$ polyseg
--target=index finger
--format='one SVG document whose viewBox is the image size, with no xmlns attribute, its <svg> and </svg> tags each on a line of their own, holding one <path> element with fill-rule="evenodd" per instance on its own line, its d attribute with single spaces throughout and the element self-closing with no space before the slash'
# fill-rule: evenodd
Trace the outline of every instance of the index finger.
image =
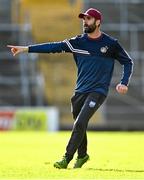
<svg viewBox="0 0 144 180">
<path fill-rule="evenodd" d="M 7 45 L 7 47 L 12 48 L 16 46 L 11 45 Z"/>
</svg>

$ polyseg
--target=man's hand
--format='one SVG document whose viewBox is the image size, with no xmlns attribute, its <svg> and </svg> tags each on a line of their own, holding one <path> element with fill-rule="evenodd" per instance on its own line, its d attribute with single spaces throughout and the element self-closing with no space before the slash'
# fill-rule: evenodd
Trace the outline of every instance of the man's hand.
<svg viewBox="0 0 144 180">
<path fill-rule="evenodd" d="M 13 55 L 14 56 L 22 52 L 28 52 L 28 46 L 19 46 L 7 45 L 8 48 L 10 48 Z"/>
<path fill-rule="evenodd" d="M 127 86 L 122 84 L 118 84 L 116 87 L 117 92 L 121 94 L 126 94 L 128 90 L 128 87 Z"/>
</svg>

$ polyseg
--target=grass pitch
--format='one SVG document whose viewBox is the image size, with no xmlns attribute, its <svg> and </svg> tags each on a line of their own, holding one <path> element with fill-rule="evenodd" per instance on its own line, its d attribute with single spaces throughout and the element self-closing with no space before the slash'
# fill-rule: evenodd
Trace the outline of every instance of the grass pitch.
<svg viewBox="0 0 144 180">
<path fill-rule="evenodd" d="M 132 132 L 134 133 L 126 132 L 88 132 L 88 151 L 90 156 L 90 160 L 84 165 L 82 169 L 72 169 L 74 162 L 74 160 L 71 161 L 68 169 L 64 170 L 55 169 L 53 166 L 53 163 L 61 158 L 65 151 L 66 146 L 70 136 L 70 132 L 51 133 L 45 132 L 0 132 L 0 179 L 6 180 L 7 179 L 36 179 L 94 179 L 144 179 L 144 133 L 140 132 Z"/>
</svg>

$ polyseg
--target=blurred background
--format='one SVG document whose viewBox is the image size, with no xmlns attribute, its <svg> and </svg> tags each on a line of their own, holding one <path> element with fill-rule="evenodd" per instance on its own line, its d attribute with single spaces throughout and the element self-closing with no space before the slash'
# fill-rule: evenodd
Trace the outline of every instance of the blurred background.
<svg viewBox="0 0 144 180">
<path fill-rule="evenodd" d="M 114 73 L 108 98 L 104 104 L 93 117 L 89 125 L 89 130 L 144 130 L 144 45 L 143 41 L 144 37 L 144 25 L 143 21 L 144 17 L 144 0 L 54 0 L 0 0 L 0 130 L 46 130 L 51 131 L 64 130 L 68 130 L 72 128 L 73 122 L 72 116 L 70 110 L 70 99 L 74 92 L 77 70 L 71 54 L 22 54 L 14 58 L 6 46 L 7 44 L 18 45 L 28 45 L 38 43 L 60 41 L 70 38 L 82 33 L 82 23 L 78 16 L 79 12 L 84 11 L 90 7 L 99 9 L 103 15 L 103 22 L 101 30 L 117 38 L 129 53 L 134 61 L 134 72 L 131 81 L 128 94 L 124 95 L 119 95 L 115 90 L 115 86 L 120 81 L 122 73 L 122 67 L 116 61 Z"/>
</svg>

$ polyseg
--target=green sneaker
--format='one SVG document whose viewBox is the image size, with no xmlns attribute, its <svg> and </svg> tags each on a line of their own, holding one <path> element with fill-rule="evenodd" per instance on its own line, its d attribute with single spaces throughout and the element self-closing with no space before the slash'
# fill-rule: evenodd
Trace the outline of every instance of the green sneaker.
<svg viewBox="0 0 144 180">
<path fill-rule="evenodd" d="M 67 160 L 66 162 L 66 158 L 67 157 L 63 156 L 62 160 L 59 161 L 54 163 L 54 167 L 57 168 L 62 169 L 66 169 L 68 165 Z"/>
<path fill-rule="evenodd" d="M 78 158 L 76 159 L 76 163 L 75 163 L 73 168 L 81 168 L 85 162 L 86 163 L 89 159 L 89 155 L 87 154 L 86 156 L 82 158 Z"/>
</svg>

